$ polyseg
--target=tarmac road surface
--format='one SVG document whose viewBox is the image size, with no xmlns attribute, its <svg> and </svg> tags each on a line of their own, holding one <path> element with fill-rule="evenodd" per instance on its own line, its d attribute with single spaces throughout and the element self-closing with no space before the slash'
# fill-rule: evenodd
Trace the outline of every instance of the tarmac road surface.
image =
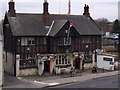
<svg viewBox="0 0 120 90">
<path fill-rule="evenodd" d="M 83 82 L 79 82 L 68 84 L 58 86 L 54 87 L 51 88 L 118 88 L 118 84 L 120 84 L 117 82 L 120 82 L 120 78 L 119 80 L 118 75 L 114 75 L 116 76 L 113 76 L 101 78 L 89 80 Z"/>
</svg>

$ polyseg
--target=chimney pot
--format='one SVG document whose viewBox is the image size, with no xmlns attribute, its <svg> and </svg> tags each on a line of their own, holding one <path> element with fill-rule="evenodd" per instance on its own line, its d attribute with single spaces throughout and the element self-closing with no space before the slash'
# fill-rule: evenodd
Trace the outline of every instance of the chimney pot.
<svg viewBox="0 0 120 90">
<path fill-rule="evenodd" d="M 44 0 L 44 2 L 47 2 L 47 0 Z"/>
<path fill-rule="evenodd" d="M 14 2 L 15 1 L 11 0 L 10 2 Z"/>
<path fill-rule="evenodd" d="M 89 6 L 85 4 L 84 8 L 84 12 L 83 15 L 88 16 L 90 16 L 89 10 Z"/>
</svg>

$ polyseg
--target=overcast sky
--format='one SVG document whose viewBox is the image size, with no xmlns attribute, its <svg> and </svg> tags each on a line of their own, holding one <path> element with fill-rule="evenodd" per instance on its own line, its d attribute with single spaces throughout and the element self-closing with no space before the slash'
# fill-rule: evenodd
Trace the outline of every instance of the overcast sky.
<svg viewBox="0 0 120 90">
<path fill-rule="evenodd" d="M 84 8 L 84 4 L 88 4 L 90 8 L 90 14 L 93 19 L 102 18 L 106 18 L 110 21 L 113 21 L 118 18 L 118 1 L 120 1 L 120 0 L 71 0 L 71 14 L 74 15 L 82 15 L 83 13 Z M 43 4 L 44 0 L 14 0 L 15 2 L 15 4 L 16 12 L 21 13 L 42 13 L 43 11 Z M 68 1 L 70 0 L 48 0 L 49 4 L 49 12 L 52 14 L 67 14 L 68 12 Z M 9 10 L 8 9 L 8 2 L 11 0 L 0 0 L 0 19 L 5 16 L 4 15 L 5 11 Z"/>
</svg>

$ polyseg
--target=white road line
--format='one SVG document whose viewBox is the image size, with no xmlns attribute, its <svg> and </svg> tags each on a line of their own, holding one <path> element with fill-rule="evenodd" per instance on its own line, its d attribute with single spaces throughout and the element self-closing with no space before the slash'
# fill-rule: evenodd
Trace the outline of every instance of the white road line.
<svg viewBox="0 0 120 90">
<path fill-rule="evenodd" d="M 48 85 L 57 85 L 61 83 L 59 83 L 51 83 Z"/>
<path fill-rule="evenodd" d="M 35 80 L 34 82 L 37 83 L 42 84 L 46 84 L 48 83 L 39 82 Z"/>
<path fill-rule="evenodd" d="M 50 86 L 55 85 L 61 84 L 56 82 L 51 83 L 47 83 L 41 82 L 35 80 L 34 82 L 36 83 L 43 84 L 52 85 Z"/>
</svg>

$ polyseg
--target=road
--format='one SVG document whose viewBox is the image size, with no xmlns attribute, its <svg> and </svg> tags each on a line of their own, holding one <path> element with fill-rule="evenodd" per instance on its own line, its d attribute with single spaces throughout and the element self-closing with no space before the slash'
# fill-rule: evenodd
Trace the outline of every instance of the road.
<svg viewBox="0 0 120 90">
<path fill-rule="evenodd" d="M 118 75 L 115 76 L 105 77 L 104 78 L 94 79 L 82 82 L 78 82 L 64 85 L 57 86 L 55 87 L 51 87 L 54 88 L 118 88 L 118 80 L 120 83 L 120 80 L 118 79 Z"/>
<path fill-rule="evenodd" d="M 9 74 L 5 73 L 5 77 L 4 84 L 3 88 L 6 90 L 8 88 L 22 88 L 22 90 L 23 90 L 23 88 L 27 89 L 26 88 L 30 89 L 31 87 L 31 89 L 35 88 L 39 89 L 40 88 L 48 89 L 55 88 L 94 88 L 99 87 L 97 88 L 101 87 L 104 88 L 102 87 L 106 88 L 104 87 L 108 88 L 106 87 L 111 88 L 117 88 L 118 86 L 118 77 L 117 75 L 115 76 L 108 77 L 96 79 L 85 81 L 78 82 L 74 83 L 71 82 L 71 84 L 60 85 L 58 86 L 50 86 L 53 85 L 59 85 L 55 83 L 57 83 L 55 79 L 55 81 L 53 80 L 49 82 L 43 81 L 35 81 L 37 82 L 33 81 L 29 81 L 19 77 L 19 78 L 13 76 Z M 64 81 L 64 78 L 60 78 L 63 79 Z M 60 83 L 62 84 L 62 82 Z"/>
</svg>

